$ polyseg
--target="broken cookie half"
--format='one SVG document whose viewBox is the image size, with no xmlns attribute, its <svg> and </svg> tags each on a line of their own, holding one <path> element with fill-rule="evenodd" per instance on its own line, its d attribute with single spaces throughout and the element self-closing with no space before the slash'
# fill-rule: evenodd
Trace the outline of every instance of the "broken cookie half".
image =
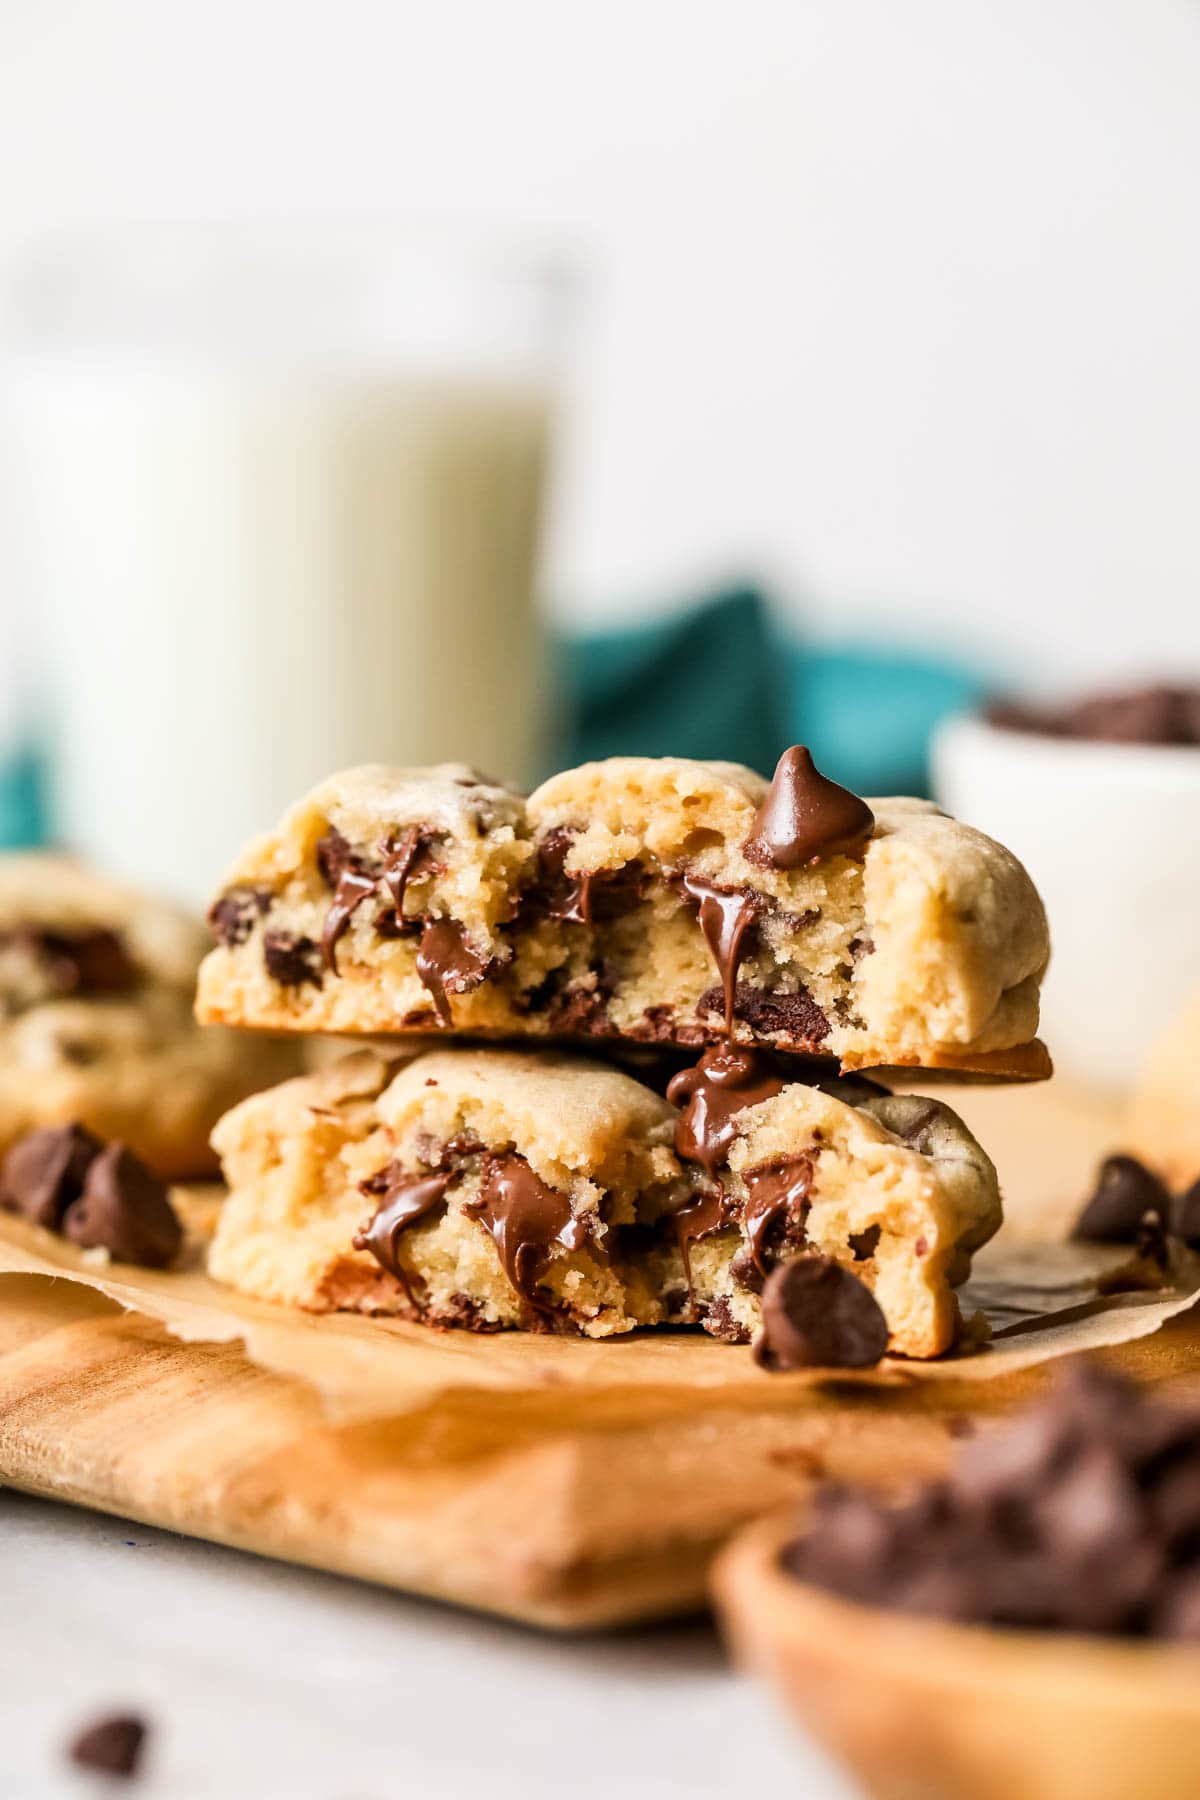
<svg viewBox="0 0 1200 1800">
<path fill-rule="evenodd" d="M 723 1046 L 672 1085 L 673 1103 L 622 1072 L 569 1054 L 463 1048 L 396 1060 L 368 1051 L 244 1102 L 221 1122 L 213 1139 L 231 1190 L 211 1249 L 211 1273 L 248 1293 L 313 1309 L 348 1308 L 488 1331 L 517 1326 L 602 1337 L 652 1325 L 698 1323 L 717 1336 L 745 1342 L 760 1329 L 763 1282 L 791 1258 L 819 1254 L 848 1269 L 876 1297 L 893 1352 L 935 1356 L 953 1343 L 958 1318 L 954 1289 L 967 1273 L 971 1251 L 998 1227 L 1000 1210 L 994 1169 L 959 1120 L 938 1102 L 891 1095 L 859 1079 L 812 1086 L 766 1058 Z"/>
<path fill-rule="evenodd" d="M 620 1039 L 698 1048 L 724 1040 L 838 1059 L 844 1068 L 896 1065 L 968 1070 L 1003 1078 L 1037 1078 L 1050 1070 L 1037 1034 L 1039 986 L 1049 951 L 1044 909 L 1024 869 L 1004 848 L 918 799 L 863 800 L 823 778 L 800 746 L 785 753 L 771 783 L 742 766 L 667 758 L 618 758 L 563 772 L 525 798 L 453 764 L 420 771 L 369 767 L 331 778 L 242 856 L 211 911 L 218 944 L 202 968 L 197 1009 L 202 1020 L 274 1029 L 368 1033 L 430 1031 L 596 1041 Z"/>
</svg>

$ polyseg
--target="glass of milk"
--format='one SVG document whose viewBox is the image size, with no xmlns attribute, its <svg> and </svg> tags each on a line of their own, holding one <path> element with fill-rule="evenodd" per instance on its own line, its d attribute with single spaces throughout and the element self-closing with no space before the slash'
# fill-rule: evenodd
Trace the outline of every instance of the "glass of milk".
<svg viewBox="0 0 1200 1800">
<path fill-rule="evenodd" d="M 15 455 L 9 457 L 40 634 L 56 835 L 109 870 L 197 901 L 212 890 L 239 845 L 328 772 L 369 760 L 403 765 L 460 759 L 518 781 L 536 769 L 544 717 L 534 585 L 553 381 L 567 286 L 560 271 L 464 251 L 439 239 L 393 241 L 384 233 L 241 233 L 227 227 L 156 230 L 40 254 L 9 286 L 5 396 Z"/>
</svg>

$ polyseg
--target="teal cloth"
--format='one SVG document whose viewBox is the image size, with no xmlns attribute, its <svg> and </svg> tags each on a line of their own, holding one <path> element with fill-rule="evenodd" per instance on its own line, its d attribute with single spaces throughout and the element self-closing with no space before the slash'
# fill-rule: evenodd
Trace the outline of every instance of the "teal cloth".
<svg viewBox="0 0 1200 1800">
<path fill-rule="evenodd" d="M 739 761 L 769 774 L 783 748 L 805 742 L 823 772 L 859 792 L 927 794 L 929 785 L 928 746 L 940 719 L 978 704 L 992 685 L 985 673 L 937 653 L 852 642 L 800 642 L 781 625 L 763 595 L 751 587 L 714 595 L 682 615 L 615 632 L 563 635 L 556 649 L 563 722 L 551 767 L 617 754 L 668 754 Z"/>
<path fill-rule="evenodd" d="M 47 831 L 43 760 L 35 750 L 23 749 L 0 759 L 0 848 L 15 849 L 34 847 L 46 841 Z"/>
</svg>

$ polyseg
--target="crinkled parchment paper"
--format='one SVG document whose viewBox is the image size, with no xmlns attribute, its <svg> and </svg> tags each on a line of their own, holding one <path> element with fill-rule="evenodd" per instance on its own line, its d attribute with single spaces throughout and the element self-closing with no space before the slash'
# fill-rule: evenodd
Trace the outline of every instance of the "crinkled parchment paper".
<svg viewBox="0 0 1200 1800">
<path fill-rule="evenodd" d="M 482 1336 L 348 1314 L 312 1314 L 243 1296 L 211 1280 L 202 1269 L 210 1200 L 193 1193 L 180 1201 L 191 1230 L 181 1267 L 165 1273 L 109 1263 L 17 1218 L 0 1215 L 0 1273 L 31 1274 L 83 1282 L 128 1309 L 156 1319 L 182 1342 L 243 1342 L 248 1357 L 268 1370 L 300 1379 L 318 1391 L 331 1417 L 342 1421 L 389 1417 L 414 1411 L 447 1391 L 641 1388 L 744 1389 L 757 1384 L 776 1397 L 790 1384 L 799 1390 L 825 1378 L 819 1371 L 769 1377 L 754 1365 L 748 1349 L 716 1341 L 697 1331 L 648 1332 L 599 1341 L 514 1332 Z M 876 1370 L 837 1377 L 881 1388 L 923 1381 L 989 1380 L 1060 1356 L 1121 1344 L 1150 1334 L 1187 1309 L 1200 1292 L 1200 1260 L 1189 1257 L 1172 1268 L 1165 1288 L 1137 1285 L 1158 1277 L 1125 1249 L 1073 1244 L 1004 1247 L 1003 1237 L 976 1258 L 976 1273 L 962 1295 L 964 1317 L 981 1314 L 992 1335 L 931 1364 L 890 1358 Z"/>
</svg>

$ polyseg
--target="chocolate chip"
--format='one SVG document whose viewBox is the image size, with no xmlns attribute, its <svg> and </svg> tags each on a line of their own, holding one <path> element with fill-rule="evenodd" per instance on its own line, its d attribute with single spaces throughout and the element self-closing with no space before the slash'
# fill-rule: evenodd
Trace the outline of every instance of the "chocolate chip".
<svg viewBox="0 0 1200 1800">
<path fill-rule="evenodd" d="M 228 949 L 246 942 L 252 932 L 255 921 L 269 910 L 273 895 L 270 889 L 240 883 L 228 889 L 213 903 L 208 914 L 208 921 L 216 941 Z"/>
<path fill-rule="evenodd" d="M 1104 693 L 1060 706 L 1040 706 L 1004 701 L 994 702 L 984 713 L 990 723 L 1002 728 L 1047 735 L 1116 743 L 1171 746 L 1200 744 L 1200 688 L 1161 685 Z"/>
<path fill-rule="evenodd" d="M 1156 1176 L 1140 1161 L 1128 1155 L 1119 1154 L 1107 1158 L 1101 1166 L 1095 1191 L 1078 1219 L 1072 1235 L 1077 1239 L 1117 1243 L 1133 1243 L 1145 1214 L 1151 1210 L 1164 1219 L 1170 1215 L 1171 1201 L 1168 1192 Z"/>
<path fill-rule="evenodd" d="M 321 948 L 326 966 L 331 973 L 337 975 L 337 944 L 347 928 L 354 913 L 361 903 L 376 892 L 377 877 L 346 867 L 338 879 L 334 898 L 326 914 L 322 931 Z"/>
<path fill-rule="evenodd" d="M 309 983 L 318 986 L 322 985 L 322 954 L 319 946 L 308 937 L 281 930 L 271 930 L 264 933 L 263 946 L 264 962 L 268 975 L 283 986 L 296 987 Z"/>
<path fill-rule="evenodd" d="M 590 1235 L 589 1220 L 574 1213 L 569 1197 L 543 1182 L 524 1157 L 514 1152 L 486 1155 L 479 1191 L 462 1209 L 465 1215 L 479 1221 L 492 1237 L 502 1266 L 513 1288 L 527 1306 L 542 1314 L 552 1310 L 552 1304 L 538 1287 L 556 1245 L 571 1251 L 583 1248 Z"/>
<path fill-rule="evenodd" d="M 453 919 L 435 919 L 424 926 L 416 960 L 417 974 L 433 999 L 440 1023 L 448 1029 L 453 1022 L 448 997 L 449 993 L 466 993 L 479 986 L 486 977 L 490 961 L 471 946 L 463 927 Z"/>
<path fill-rule="evenodd" d="M 1170 1232 L 1192 1248 L 1200 1248 L 1200 1178 L 1172 1201 L 1168 1217 Z"/>
<path fill-rule="evenodd" d="M 80 1196 L 86 1175 L 102 1148 L 100 1141 L 80 1124 L 37 1129 L 17 1142 L 8 1152 L 0 1169 L 0 1204 L 47 1229 L 57 1229 L 68 1206 Z"/>
<path fill-rule="evenodd" d="M 789 1049 L 815 1053 L 829 1036 L 831 1027 L 828 1018 L 807 990 L 802 988 L 793 993 L 770 993 L 744 982 L 737 982 L 734 994 L 734 1016 L 747 1024 L 757 1036 L 781 1038 Z M 722 987 L 714 986 L 704 991 L 696 1005 L 697 1017 L 704 1018 L 711 1012 L 719 1012 L 725 1003 Z"/>
<path fill-rule="evenodd" d="M 80 1731 L 69 1746 L 69 1758 L 78 1766 L 117 1778 L 132 1779 L 137 1774 L 148 1733 L 148 1726 L 141 1717 L 131 1714 L 116 1714 L 98 1720 Z"/>
<path fill-rule="evenodd" d="M 793 870 L 834 855 L 861 856 L 874 828 L 874 814 L 863 799 L 823 776 L 816 768 L 806 746 L 792 746 L 780 756 L 770 788 L 757 813 L 743 849 L 748 861 L 779 870 Z"/>
<path fill-rule="evenodd" d="M 343 874 L 348 870 L 358 873 L 364 873 L 364 861 L 352 848 L 348 840 L 335 827 L 331 827 L 318 841 L 315 847 L 315 858 L 321 874 L 327 886 L 336 888 Z"/>
<path fill-rule="evenodd" d="M 35 961 L 48 984 L 60 995 L 76 994 L 89 995 L 126 992 L 137 985 L 141 974 L 120 934 L 110 929 L 98 928 L 75 931 L 57 931 L 33 924 L 24 924 L 0 935 L 0 940 L 17 946 Z"/>
<path fill-rule="evenodd" d="M 847 1240 L 855 1261 L 869 1261 L 874 1257 L 881 1237 L 881 1228 L 877 1223 L 859 1233 L 851 1234 Z"/>
<path fill-rule="evenodd" d="M 164 1183 L 121 1142 L 111 1142 L 90 1162 L 80 1196 L 67 1206 L 60 1228 L 68 1239 L 83 1248 L 103 1247 L 116 1259 L 148 1267 L 163 1267 L 174 1258 L 182 1244 L 183 1232 Z"/>
<path fill-rule="evenodd" d="M 889 1335 L 884 1314 L 869 1289 L 853 1274 L 825 1256 L 802 1256 L 774 1270 L 765 1282 L 762 1298 L 762 1329 L 755 1343 L 755 1358 L 764 1369 L 780 1372 L 809 1367 L 865 1368 L 875 1365 L 886 1352 Z"/>
</svg>

